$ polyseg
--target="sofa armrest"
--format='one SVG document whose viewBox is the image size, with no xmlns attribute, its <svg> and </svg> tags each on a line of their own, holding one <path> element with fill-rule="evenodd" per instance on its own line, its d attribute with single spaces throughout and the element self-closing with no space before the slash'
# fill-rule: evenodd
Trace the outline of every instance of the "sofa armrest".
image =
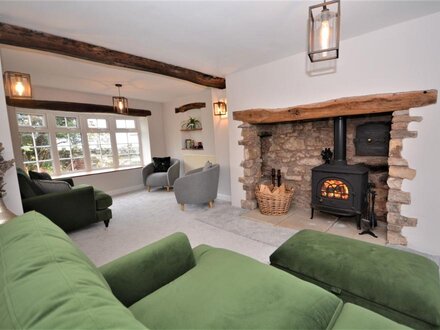
<svg viewBox="0 0 440 330">
<path fill-rule="evenodd" d="M 144 247 L 125 256 L 119 258 L 99 268 L 111 288 L 113 293 L 124 305 L 128 307 L 153 292 L 181 276 L 195 266 L 195 261 L 192 249 L 186 235 L 182 233 L 176 233 Z"/>
<path fill-rule="evenodd" d="M 152 163 L 150 163 L 142 169 L 143 183 L 145 185 L 146 185 L 146 181 L 148 176 L 153 173 L 154 173 L 154 164 Z"/>
<path fill-rule="evenodd" d="M 94 190 L 92 186 L 88 186 L 59 193 L 50 193 L 28 198 L 22 200 L 23 207 L 25 212 L 34 210 L 46 216 L 65 231 L 69 231 L 75 229 L 83 227 L 96 221 L 96 209 L 94 195 Z"/>
</svg>

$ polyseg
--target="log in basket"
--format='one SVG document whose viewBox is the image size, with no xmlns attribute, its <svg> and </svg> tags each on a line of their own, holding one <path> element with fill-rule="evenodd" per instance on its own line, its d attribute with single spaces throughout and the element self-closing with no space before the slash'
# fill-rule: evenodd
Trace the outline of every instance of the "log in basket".
<svg viewBox="0 0 440 330">
<path fill-rule="evenodd" d="M 279 187 L 272 188 L 272 186 L 262 185 L 257 185 L 255 192 L 259 208 L 261 213 L 265 215 L 284 215 L 289 211 L 293 197 L 293 189 L 288 188 L 283 185 Z"/>
</svg>

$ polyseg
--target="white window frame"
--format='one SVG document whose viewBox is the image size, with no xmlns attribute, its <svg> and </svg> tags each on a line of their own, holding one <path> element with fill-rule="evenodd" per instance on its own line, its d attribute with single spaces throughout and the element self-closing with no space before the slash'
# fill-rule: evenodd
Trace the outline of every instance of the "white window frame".
<svg viewBox="0 0 440 330">
<path fill-rule="evenodd" d="M 19 167 L 24 167 L 24 163 L 21 148 L 20 133 L 41 132 L 49 133 L 51 155 L 53 164 L 53 177 L 69 175 L 72 176 L 97 173 L 121 169 L 122 170 L 139 167 L 143 165 L 143 157 L 142 134 L 139 121 L 137 117 L 125 116 L 109 114 L 107 115 L 91 113 L 81 113 L 57 111 L 34 109 L 15 108 L 14 117 L 9 123 L 14 126 L 12 132 L 17 132 L 13 138 L 16 151 L 16 161 Z M 85 171 L 61 172 L 60 166 L 60 162 L 56 140 L 56 133 L 61 132 L 79 132 L 81 135 L 85 166 Z M 95 133 L 98 132 L 106 132 L 110 133 L 111 146 L 113 159 L 113 167 L 108 168 L 92 169 L 89 145 L 87 133 Z M 138 133 L 139 147 L 141 164 L 133 166 L 119 166 L 117 145 L 116 140 L 116 133 L 122 131 L 126 132 L 130 131 Z M 38 115 L 44 115 L 46 127 L 18 127 L 17 116 L 18 113 L 22 113 Z M 56 127 L 56 116 L 71 117 L 77 117 L 79 128 Z M 88 128 L 87 121 L 88 118 L 106 119 L 108 127 L 106 129 L 92 128 Z M 135 129 L 116 129 L 116 119 L 135 120 Z"/>
</svg>

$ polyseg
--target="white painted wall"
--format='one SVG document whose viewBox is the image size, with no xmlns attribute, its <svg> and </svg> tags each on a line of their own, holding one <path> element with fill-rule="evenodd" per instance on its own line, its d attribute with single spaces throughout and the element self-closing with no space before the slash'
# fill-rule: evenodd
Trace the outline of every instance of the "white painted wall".
<svg viewBox="0 0 440 330">
<path fill-rule="evenodd" d="M 181 160 L 188 155 L 198 155 L 215 156 L 216 162 L 220 164 L 219 198 L 230 200 L 229 157 L 228 134 L 228 118 L 224 119 L 213 115 L 212 103 L 218 99 L 225 99 L 225 91 L 214 91 L 208 88 L 202 92 L 177 99 L 163 104 L 164 135 L 166 143 L 166 153 L 162 156 L 170 156 Z M 196 117 L 201 120 L 203 129 L 201 131 L 185 132 L 180 131 L 182 122 L 188 119 L 189 116 Z M 206 102 L 206 108 L 189 110 L 183 113 L 175 114 L 175 108 L 193 102 Z M 194 139 L 196 141 L 202 141 L 204 146 L 204 150 L 182 150 L 184 138 Z M 184 167 L 182 163 L 181 170 L 181 176 L 184 172 Z"/>
<path fill-rule="evenodd" d="M 2 155 L 7 160 L 14 158 L 13 146 L 9 126 L 8 114 L 5 97 L 3 79 L 1 79 L 0 86 L 0 141 L 5 149 Z M 23 213 L 17 176 L 15 166 L 6 171 L 4 178 L 6 185 L 4 188 L 7 193 L 3 199 L 7 207 L 13 212 L 18 215 Z M 0 60 L 0 72 L 2 72 L 2 66 Z"/>
<path fill-rule="evenodd" d="M 239 206 L 244 194 L 238 179 L 242 174 L 242 169 L 239 165 L 243 157 L 243 150 L 236 142 L 241 139 L 237 121 L 232 121 L 232 111 L 261 107 L 274 108 L 317 102 L 340 97 L 379 93 L 427 89 L 440 89 L 440 65 L 439 61 L 440 47 L 438 40 L 438 24 L 440 13 L 409 21 L 343 41 L 340 48 L 340 58 L 337 62 L 336 73 L 312 76 L 305 71 L 309 66 L 305 52 L 300 54 L 229 75 L 227 79 L 227 94 L 229 113 L 231 192 L 233 205 Z M 440 244 L 437 236 L 440 231 L 440 206 L 439 199 L 440 175 L 438 171 L 440 156 L 437 146 L 440 140 L 440 104 L 412 110 L 414 114 L 424 116 L 423 122 L 413 125 L 419 132 L 418 139 L 405 139 L 404 144 L 404 155 L 409 161 L 410 166 L 418 171 L 414 181 L 404 181 L 404 190 L 411 191 L 412 199 L 411 205 L 403 208 L 403 214 L 419 218 L 418 227 L 404 230 L 404 234 L 408 239 L 410 247 L 429 253 L 440 255 Z"/>
</svg>

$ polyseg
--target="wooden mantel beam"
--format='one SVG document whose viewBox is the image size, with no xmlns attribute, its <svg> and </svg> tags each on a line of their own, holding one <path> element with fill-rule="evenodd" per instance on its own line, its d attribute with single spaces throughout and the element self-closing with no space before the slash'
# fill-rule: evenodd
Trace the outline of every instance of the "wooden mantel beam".
<svg viewBox="0 0 440 330">
<path fill-rule="evenodd" d="M 0 22 L 0 44 L 4 44 L 54 53 L 89 61 L 120 67 L 149 72 L 172 77 L 188 81 L 204 86 L 223 89 L 227 86 L 224 78 L 217 77 L 193 70 L 146 58 L 134 55 L 79 41 L 50 34 Z"/>
<path fill-rule="evenodd" d="M 337 117 L 340 116 L 350 116 L 379 113 L 383 113 L 409 109 L 437 103 L 437 90 L 427 90 L 382 94 L 377 94 L 342 98 L 316 103 L 276 109 L 252 109 L 233 112 L 233 119 L 252 124 L 264 124 L 306 120 Z"/>
<path fill-rule="evenodd" d="M 15 107 L 24 108 L 39 109 L 52 110 L 72 112 L 87 113 L 94 113 L 115 114 L 113 106 L 102 105 L 85 103 L 79 103 L 59 101 L 42 100 L 24 99 L 12 99 L 6 96 L 6 101 L 7 105 Z M 147 110 L 135 109 L 129 108 L 129 113 L 123 115 L 141 117 L 151 116 L 151 111 Z"/>
<path fill-rule="evenodd" d="M 204 102 L 197 102 L 195 103 L 191 103 L 183 105 L 179 107 L 175 108 L 175 113 L 182 113 L 188 111 L 188 110 L 205 108 L 206 107 L 206 103 Z"/>
</svg>

